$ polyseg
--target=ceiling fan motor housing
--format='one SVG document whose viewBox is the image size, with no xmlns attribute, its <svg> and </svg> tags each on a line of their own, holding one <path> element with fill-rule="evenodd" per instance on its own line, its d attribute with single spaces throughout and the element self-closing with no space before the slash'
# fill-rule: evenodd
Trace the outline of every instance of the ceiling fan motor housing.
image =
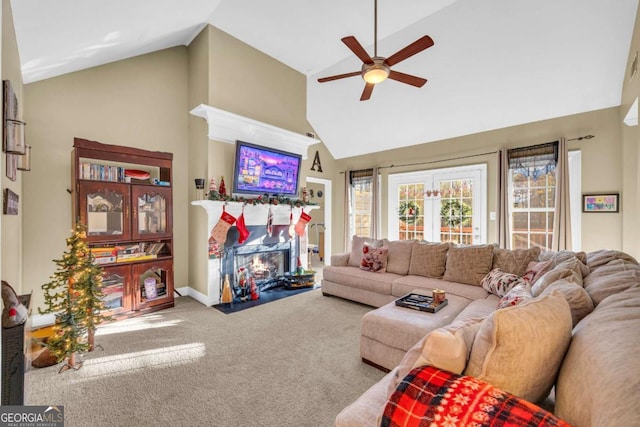
<svg viewBox="0 0 640 427">
<path fill-rule="evenodd" d="M 385 58 L 376 56 L 372 58 L 373 62 L 372 64 L 363 63 L 362 68 L 362 78 L 368 83 L 375 84 L 379 83 L 383 81 L 388 77 L 390 72 L 390 68 L 385 62 Z"/>
</svg>

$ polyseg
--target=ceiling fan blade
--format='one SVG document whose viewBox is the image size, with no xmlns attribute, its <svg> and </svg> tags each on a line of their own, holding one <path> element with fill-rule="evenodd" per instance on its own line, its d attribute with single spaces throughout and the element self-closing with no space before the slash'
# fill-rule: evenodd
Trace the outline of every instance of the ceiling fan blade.
<svg viewBox="0 0 640 427">
<path fill-rule="evenodd" d="M 419 39 L 397 52 L 386 59 L 385 61 L 387 65 L 392 66 L 422 51 L 434 45 L 433 41 L 430 36 L 425 35 Z"/>
<path fill-rule="evenodd" d="M 342 74 L 336 75 L 320 78 L 318 80 L 319 83 L 331 81 L 339 79 L 351 77 L 360 75 L 363 73 L 360 71 L 355 71 L 357 72 L 353 72 Z"/>
<path fill-rule="evenodd" d="M 348 36 L 341 39 L 344 44 L 365 64 L 373 64 L 373 60 L 354 36 Z"/>
<path fill-rule="evenodd" d="M 369 99 L 371 96 L 373 89 L 375 85 L 371 83 L 366 83 L 366 84 L 361 96 L 360 101 L 364 101 Z"/>
<path fill-rule="evenodd" d="M 388 78 L 407 84 L 417 87 L 422 87 L 427 81 L 426 79 L 411 75 L 392 70 L 389 74 Z"/>
</svg>

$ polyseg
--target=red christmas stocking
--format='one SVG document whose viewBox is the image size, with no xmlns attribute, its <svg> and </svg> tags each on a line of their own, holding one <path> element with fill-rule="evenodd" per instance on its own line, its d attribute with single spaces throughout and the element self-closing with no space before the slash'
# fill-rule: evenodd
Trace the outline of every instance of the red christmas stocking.
<svg viewBox="0 0 640 427">
<path fill-rule="evenodd" d="M 218 222 L 214 227 L 211 232 L 211 236 L 219 245 L 223 245 L 226 241 L 227 235 L 229 228 L 233 225 L 236 220 L 236 218 L 226 212 L 223 207 L 223 212 Z"/>
<path fill-rule="evenodd" d="M 296 225 L 295 226 L 295 231 L 298 235 L 299 236 L 304 236 L 305 232 L 306 226 L 308 223 L 312 218 L 311 216 L 302 211 L 301 215 Z"/>
<path fill-rule="evenodd" d="M 246 241 L 250 234 L 250 233 L 245 224 L 244 215 L 243 211 L 240 216 L 237 218 L 236 222 L 236 226 L 239 233 L 238 244 L 242 244 Z"/>
</svg>

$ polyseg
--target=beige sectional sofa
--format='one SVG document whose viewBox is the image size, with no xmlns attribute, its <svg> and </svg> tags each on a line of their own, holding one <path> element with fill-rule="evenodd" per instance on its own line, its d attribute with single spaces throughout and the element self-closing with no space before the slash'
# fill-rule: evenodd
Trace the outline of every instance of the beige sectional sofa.
<svg viewBox="0 0 640 427">
<path fill-rule="evenodd" d="M 538 249 L 506 251 L 493 245 L 480 245 L 462 248 L 448 245 L 411 242 L 370 241 L 354 237 L 352 253 L 332 256 L 332 265 L 324 268 L 322 287 L 323 294 L 345 298 L 376 307 L 362 318 L 361 355 L 363 360 L 391 372 L 338 415 L 336 426 L 375 426 L 394 387 L 408 371 L 432 331 L 438 331 L 450 325 L 479 322 L 479 334 L 469 345 L 467 356 L 470 361 L 463 374 L 478 377 L 507 391 L 525 398 L 538 400 L 540 389 L 546 391 L 555 384 L 553 399 L 535 402 L 552 410 L 554 414 L 575 426 L 603 426 L 636 425 L 640 419 L 640 323 L 640 266 L 633 257 L 618 251 L 604 250 L 590 253 L 556 252 L 540 253 Z M 507 305 L 521 302 L 519 296 L 509 298 L 516 288 L 503 298 L 488 284 L 487 273 L 500 270 L 516 276 L 526 276 L 531 264 L 540 267 L 532 284 L 514 286 L 525 290 L 526 301 L 516 306 Z M 395 300 L 410 292 L 429 294 L 437 288 L 447 291 L 448 305 L 436 313 L 426 313 L 395 306 Z M 386 273 L 363 271 L 359 266 L 359 255 L 364 244 L 385 248 L 387 256 Z M 492 347 L 492 358 L 501 350 L 509 352 L 507 362 L 503 359 L 504 372 L 487 373 L 491 362 L 486 360 L 486 342 L 478 345 L 479 335 L 494 337 L 501 334 L 513 334 Z M 518 311 L 542 307 L 555 299 L 558 310 L 567 310 L 553 318 L 551 311 L 534 315 L 534 320 L 517 326 Z M 504 376 L 518 379 L 530 389 L 540 378 L 536 393 L 530 394 Z M 498 333 L 490 329 L 511 316 L 511 329 L 503 327 Z M 509 350 L 508 343 L 516 343 L 525 348 Z M 544 352 L 542 343 L 555 347 Z M 522 355 L 538 356 L 537 362 Z M 506 308 L 497 309 L 500 300 Z M 543 326 L 536 326 L 537 318 Z"/>
</svg>

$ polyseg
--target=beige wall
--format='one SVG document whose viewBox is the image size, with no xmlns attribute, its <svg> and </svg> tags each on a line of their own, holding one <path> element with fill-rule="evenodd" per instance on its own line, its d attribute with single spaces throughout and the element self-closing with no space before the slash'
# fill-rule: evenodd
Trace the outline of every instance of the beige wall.
<svg viewBox="0 0 640 427">
<path fill-rule="evenodd" d="M 441 162 L 423 165 L 382 169 L 382 235 L 387 236 L 388 206 L 387 174 L 481 163 L 487 164 L 488 184 L 488 211 L 496 211 L 497 154 L 488 154 L 466 159 L 448 160 L 476 154 L 493 153 L 502 146 L 509 148 L 537 144 L 552 141 L 562 137 L 569 139 L 588 134 L 594 134 L 597 138 L 569 143 L 569 150 L 581 149 L 582 153 L 582 192 L 617 192 L 622 190 L 622 176 L 621 169 L 622 147 L 619 113 L 619 107 L 501 129 L 442 141 L 386 151 L 365 156 L 337 160 L 338 168 L 342 170 L 437 161 Z M 622 214 L 582 214 L 582 249 L 587 251 L 603 248 L 620 249 L 622 244 Z M 334 222 L 333 247 L 336 252 L 342 251 L 342 231 L 344 224 L 341 207 L 336 204 L 334 211 Z M 497 241 L 495 221 L 488 221 L 488 242 Z M 343 185 L 336 183 L 334 200 L 342 200 L 344 192 Z"/>
<path fill-rule="evenodd" d="M 623 188 L 624 197 L 622 201 L 623 215 L 623 250 L 632 254 L 636 257 L 640 257 L 640 228 L 637 224 L 637 220 L 640 215 L 640 172 L 638 168 L 640 161 L 640 151 L 638 147 L 640 140 L 638 125 L 631 127 L 621 124 L 622 129 L 622 143 L 623 147 L 622 154 Z M 640 28 L 639 24 L 640 8 L 637 13 L 635 26 L 625 73 L 619 121 L 621 123 L 634 102 L 640 95 L 640 71 L 631 77 L 630 69 L 636 54 L 640 49 Z"/>
<path fill-rule="evenodd" d="M 19 195 L 19 204 L 18 215 L 2 215 L 1 226 L 1 278 L 11 284 L 19 295 L 28 292 L 23 289 L 22 275 L 23 261 L 22 253 L 23 247 L 23 222 L 25 209 L 23 187 L 23 177 L 31 172 L 17 172 L 17 179 L 12 181 L 6 177 L 6 155 L 3 151 L 0 161 L 0 168 L 2 193 L 7 188 Z M 20 117 L 24 118 L 23 88 L 19 57 L 11 9 L 10 0 L 2 0 L 2 64 L 1 68 L 2 78 L 10 81 L 18 99 Z M 30 144 L 27 133 L 26 140 Z"/>
<path fill-rule="evenodd" d="M 53 259 L 59 258 L 65 250 L 65 240 L 71 231 L 70 158 L 74 136 L 106 143 L 173 153 L 174 265 L 176 287 L 187 286 L 187 246 L 188 160 L 187 129 L 188 123 L 187 96 L 188 92 L 187 51 L 186 47 L 177 47 L 126 60 L 25 85 L 25 118 L 28 123 L 28 139 L 33 148 L 32 171 L 24 176 L 24 197 L 20 199 L 24 215 L 24 291 L 34 290 L 35 305 L 43 303 L 41 287 L 56 269 Z"/>
<path fill-rule="evenodd" d="M 203 103 L 214 107 L 302 134 L 313 131 L 306 119 L 306 77 L 298 72 L 213 26 L 207 26 L 189 46 L 190 66 L 190 81 L 189 110 Z M 223 176 L 228 192 L 232 189 L 232 178 L 235 153 L 235 145 L 218 141 L 208 141 L 206 120 L 199 118 L 190 118 L 189 134 L 190 148 L 190 184 L 196 177 L 215 178 L 218 185 Z M 208 234 L 206 216 L 202 208 L 190 207 L 190 284 L 193 289 L 206 295 L 207 290 L 205 254 Z M 300 182 L 304 183 L 306 175 L 330 179 L 335 170 L 334 160 L 322 143 L 309 148 L 309 159 L 302 162 Z M 311 171 L 313 156 L 317 150 L 321 153 L 323 173 Z M 207 150 L 207 157 L 203 157 L 203 148 Z M 259 144 L 261 141 L 246 141 Z M 202 162 L 209 159 L 205 167 Z"/>
</svg>

